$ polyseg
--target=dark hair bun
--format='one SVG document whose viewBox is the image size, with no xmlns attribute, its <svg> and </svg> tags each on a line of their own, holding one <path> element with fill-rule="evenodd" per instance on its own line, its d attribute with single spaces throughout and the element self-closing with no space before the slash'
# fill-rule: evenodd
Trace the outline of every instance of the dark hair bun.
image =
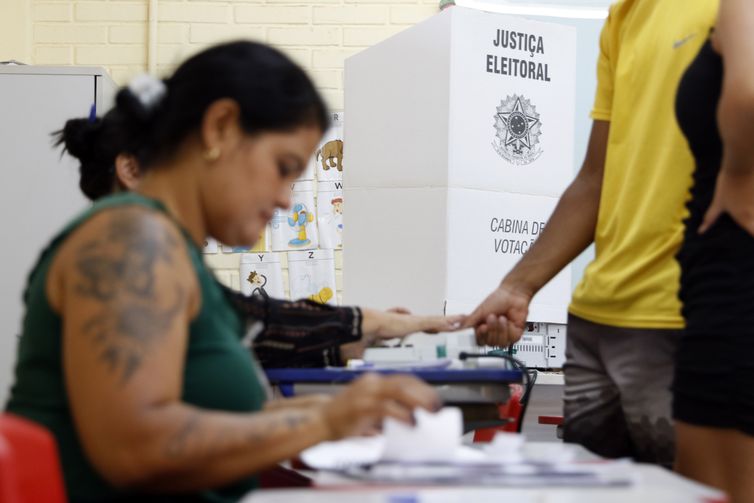
<svg viewBox="0 0 754 503">
<path fill-rule="evenodd" d="M 80 178 L 79 185 L 82 191 L 89 199 L 94 200 L 111 193 L 117 184 L 114 166 L 116 155 L 125 152 L 130 152 L 128 145 L 122 137 L 118 124 L 119 117 L 111 110 L 101 118 L 82 118 L 68 120 L 62 129 L 52 134 L 56 145 L 63 145 L 65 151 L 79 160 L 79 166 Z"/>
<path fill-rule="evenodd" d="M 56 145 L 64 145 L 65 150 L 73 156 L 84 162 L 93 155 L 93 148 L 96 144 L 97 138 L 101 130 L 101 119 L 98 118 L 93 121 L 85 118 L 67 120 L 64 127 L 65 128 L 53 134 L 56 138 Z"/>
</svg>

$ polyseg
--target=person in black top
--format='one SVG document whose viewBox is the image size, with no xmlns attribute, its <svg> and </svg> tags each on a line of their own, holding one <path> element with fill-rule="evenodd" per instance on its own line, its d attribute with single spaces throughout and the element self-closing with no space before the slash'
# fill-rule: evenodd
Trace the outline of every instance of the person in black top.
<svg viewBox="0 0 754 503">
<path fill-rule="evenodd" d="M 749 0 L 722 0 L 716 29 L 686 72 L 679 86 L 676 104 L 678 122 L 686 137 L 696 162 L 683 244 L 677 256 L 681 269 L 680 295 L 686 326 L 679 345 L 673 390 L 677 440 L 676 455 L 677 470 L 683 475 L 725 490 L 735 503 L 754 502 L 754 365 L 752 355 L 754 347 L 754 70 L 754 10 Z"/>
<path fill-rule="evenodd" d="M 438 332 L 452 331 L 459 327 L 462 317 L 415 316 L 403 308 L 382 311 L 353 306 L 337 307 L 318 303 L 305 299 L 290 301 L 272 298 L 262 294 L 247 296 L 223 286 L 226 295 L 247 320 L 247 342 L 264 368 L 343 366 L 347 360 L 362 357 L 365 348 L 379 340 L 400 337 L 419 331 Z M 113 109 L 101 118 L 93 117 L 68 120 L 63 129 L 55 133 L 56 144 L 63 145 L 66 151 L 80 162 L 79 186 L 87 198 L 94 201 L 115 192 L 136 189 L 142 174 L 136 154 L 141 147 L 123 133 L 122 118 L 117 109 Z"/>
</svg>

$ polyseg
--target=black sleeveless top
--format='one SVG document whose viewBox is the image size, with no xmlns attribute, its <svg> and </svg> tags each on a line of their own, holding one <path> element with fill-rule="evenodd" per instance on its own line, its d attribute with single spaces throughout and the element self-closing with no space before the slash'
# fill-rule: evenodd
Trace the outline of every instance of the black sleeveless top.
<svg viewBox="0 0 754 503">
<path fill-rule="evenodd" d="M 686 240 L 692 241 L 705 213 L 711 202 L 714 193 L 716 178 L 719 173 L 722 154 L 722 142 L 717 125 L 717 108 L 721 92 L 723 70 L 722 59 L 714 50 L 708 39 L 685 73 L 680 83 L 676 100 L 676 114 L 679 125 L 686 137 L 696 163 L 691 191 L 691 198 L 687 205 L 690 214 L 686 224 Z"/>
<path fill-rule="evenodd" d="M 722 89 L 723 61 L 708 39 L 680 81 L 676 102 L 676 112 L 678 123 L 687 139 L 696 163 L 690 197 L 687 206 L 689 214 L 685 222 L 684 240 L 677 257 L 681 269 L 680 298 L 683 304 L 682 312 L 686 322 L 686 335 L 719 334 L 723 323 L 728 327 L 731 322 L 750 332 L 754 321 L 754 310 L 747 306 L 754 305 L 754 238 L 743 229 L 726 213 L 722 214 L 704 234 L 699 234 L 698 230 L 713 198 L 722 160 L 723 145 L 717 124 L 717 109 Z"/>
</svg>

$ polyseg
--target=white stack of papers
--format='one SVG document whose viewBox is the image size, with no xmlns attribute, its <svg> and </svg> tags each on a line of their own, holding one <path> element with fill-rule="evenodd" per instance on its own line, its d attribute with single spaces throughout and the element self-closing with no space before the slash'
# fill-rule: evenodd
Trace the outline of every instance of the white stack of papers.
<svg viewBox="0 0 754 503">
<path fill-rule="evenodd" d="M 336 471 L 344 475 L 375 483 L 426 484 L 535 487 L 540 486 L 626 486 L 634 483 L 636 478 L 629 461 L 574 462 L 576 447 L 565 444 L 526 444 L 521 435 L 499 434 L 493 442 L 480 449 L 461 445 L 462 421 L 460 411 L 455 408 L 446 408 L 436 414 L 416 410 L 416 428 L 389 419 L 383 426 L 383 434 L 372 437 L 351 438 L 335 442 L 322 443 L 303 452 L 300 458 L 313 469 Z"/>
</svg>

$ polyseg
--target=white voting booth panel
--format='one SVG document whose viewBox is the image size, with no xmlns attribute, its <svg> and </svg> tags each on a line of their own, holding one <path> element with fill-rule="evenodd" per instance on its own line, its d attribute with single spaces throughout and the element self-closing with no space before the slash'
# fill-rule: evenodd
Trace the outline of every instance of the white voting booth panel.
<svg viewBox="0 0 754 503">
<path fill-rule="evenodd" d="M 350 115 L 344 131 L 350 169 L 344 172 L 344 198 L 348 201 L 344 237 L 344 302 L 385 308 L 402 304 L 418 313 L 466 312 L 476 306 L 537 238 L 573 174 L 575 30 L 571 27 L 457 7 L 445 11 L 348 59 L 345 66 L 345 107 Z M 532 300 L 530 321 L 563 325 L 571 289 L 570 270 L 564 270 Z"/>
</svg>

